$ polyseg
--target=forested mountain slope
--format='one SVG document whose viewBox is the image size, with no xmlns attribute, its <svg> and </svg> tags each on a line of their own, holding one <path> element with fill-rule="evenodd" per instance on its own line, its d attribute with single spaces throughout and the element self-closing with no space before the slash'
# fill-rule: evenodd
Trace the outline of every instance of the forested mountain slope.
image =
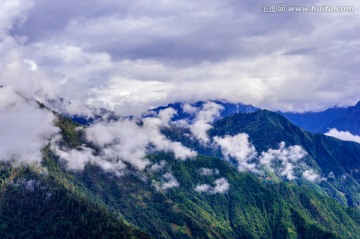
<svg viewBox="0 0 360 239">
<path fill-rule="evenodd" d="M 358 174 L 354 170 L 359 164 L 360 147 L 356 144 L 345 142 L 321 135 L 314 135 L 304 131 L 277 114 L 267 111 L 258 111 L 253 113 L 235 114 L 215 122 L 208 133 L 211 142 L 205 144 L 188 135 L 188 129 L 175 124 L 163 128 L 164 134 L 170 139 L 178 141 L 198 152 L 196 158 L 184 160 L 176 159 L 172 152 L 158 151 L 149 153 L 146 158 L 152 163 L 142 171 L 130 169 L 117 176 L 102 169 L 98 166 L 88 163 L 82 171 L 72 171 L 67 169 L 63 161 L 48 147 L 43 150 L 44 158 L 41 166 L 27 166 L 15 167 L 11 164 L 1 163 L 0 222 L 0 238 L 187 238 L 360 238 L 360 211 L 356 208 L 358 204 Z M 225 157 L 219 147 L 214 144 L 215 139 L 245 133 L 249 135 L 249 140 L 254 146 L 259 155 L 270 148 L 276 149 L 281 141 L 288 145 L 299 145 L 307 151 L 304 161 L 324 178 L 311 182 L 300 177 L 290 180 L 275 174 L 263 174 L 246 170 L 239 171 L 235 161 Z M 61 128 L 62 139 L 60 144 L 69 148 L 93 147 L 96 152 L 97 147 L 88 142 L 79 126 L 68 119 L 59 116 L 57 125 Z M 327 177 L 331 172 L 334 177 Z"/>
</svg>

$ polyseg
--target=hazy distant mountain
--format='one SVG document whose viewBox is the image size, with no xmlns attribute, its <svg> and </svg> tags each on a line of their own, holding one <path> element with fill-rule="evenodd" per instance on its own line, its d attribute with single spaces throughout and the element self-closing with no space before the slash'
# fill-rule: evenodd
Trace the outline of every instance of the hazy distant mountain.
<svg viewBox="0 0 360 239">
<path fill-rule="evenodd" d="M 328 132 L 330 128 L 335 128 L 340 131 L 348 131 L 353 134 L 360 135 L 360 100 L 355 106 L 351 106 L 347 108 L 331 108 L 321 112 L 292 113 L 286 112 L 279 112 L 293 123 L 311 132 L 318 133 L 323 133 Z"/>
<path fill-rule="evenodd" d="M 342 115 L 340 117 L 336 119 L 328 125 L 327 124 L 327 128 L 335 128 L 341 131 L 348 131 L 354 134 L 359 135 L 360 135 L 360 101 L 354 106 L 348 107 L 346 113 Z"/>
</svg>

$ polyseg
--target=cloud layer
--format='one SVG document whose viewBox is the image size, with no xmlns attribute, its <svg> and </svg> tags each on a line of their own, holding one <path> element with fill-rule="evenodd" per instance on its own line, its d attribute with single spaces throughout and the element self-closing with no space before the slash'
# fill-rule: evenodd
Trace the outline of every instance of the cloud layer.
<svg viewBox="0 0 360 239">
<path fill-rule="evenodd" d="M 289 180 L 297 179 L 299 176 L 309 181 L 313 182 L 319 180 L 320 176 L 314 170 L 309 168 L 303 161 L 302 159 L 307 156 L 307 153 L 301 146 L 297 145 L 286 147 L 285 142 L 281 142 L 278 149 L 269 149 L 265 152 L 258 153 L 253 144 L 249 141 L 249 137 L 246 133 L 242 133 L 232 136 L 227 135 L 223 137 L 215 136 L 213 139 L 214 143 L 219 146 L 225 160 L 229 161 L 235 164 L 239 172 L 248 171 L 258 174 L 274 174 L 279 177 L 285 178 Z M 303 172 L 300 175 L 299 172 Z"/>
<path fill-rule="evenodd" d="M 85 104 L 113 109 L 122 114 L 140 113 L 150 107 L 174 101 L 189 101 L 219 98 L 253 104 L 260 107 L 285 110 L 316 110 L 335 105 L 351 105 L 358 101 L 357 79 L 360 60 L 356 55 L 360 29 L 359 1 L 349 1 L 349 5 L 355 6 L 355 13 L 297 13 L 271 14 L 261 13 L 262 3 L 247 0 L 241 2 L 232 0 L 216 1 L 211 0 L 191 1 L 124 1 L 117 3 L 110 1 L 93 1 L 91 5 L 86 0 L 75 1 L 65 0 L 55 4 L 46 0 L 5 0 L 1 2 L 0 45 L 0 72 L 8 72 L 0 80 L 0 84 L 6 84 L 33 91 L 47 98 L 61 97 L 73 103 L 62 109 L 72 112 L 88 112 L 79 106 Z M 300 4 L 322 5 L 331 3 L 321 0 L 311 1 L 307 0 Z M 344 1 L 334 0 L 331 5 L 344 5 Z M 290 5 L 289 1 L 275 2 Z"/>
<path fill-rule="evenodd" d="M 57 141 L 53 141 L 53 148 L 57 155 L 65 161 L 68 169 L 77 171 L 83 170 L 86 164 L 89 163 L 100 166 L 103 170 L 121 175 L 122 171 L 130 167 L 136 170 L 142 171 L 148 166 L 150 166 L 150 162 L 145 156 L 153 151 L 158 151 L 173 152 L 176 159 L 184 160 L 196 157 L 197 152 L 184 146 L 179 142 L 175 142 L 168 139 L 161 131 L 165 127 L 170 127 L 169 122 L 171 118 L 176 112 L 171 107 L 160 111 L 155 117 L 148 117 L 141 120 L 133 119 L 127 119 L 111 120 L 103 119 L 83 129 L 87 141 L 95 146 L 95 150 L 84 145 L 77 149 L 67 149 L 59 148 Z M 160 169 L 166 165 L 158 164 L 160 165 L 152 165 L 151 169 L 155 171 Z"/>
<path fill-rule="evenodd" d="M 15 160 L 20 163 L 41 162 L 41 150 L 58 131 L 53 125 L 54 115 L 38 108 L 34 99 L 47 103 L 56 110 L 73 114 L 92 115 L 92 107 L 103 107 L 115 110 L 117 114 L 127 115 L 140 113 L 151 107 L 175 101 L 190 101 L 212 99 L 224 99 L 246 103 L 265 108 L 297 111 L 322 109 L 334 105 L 351 105 L 358 101 L 358 80 L 360 59 L 356 53 L 359 47 L 360 13 L 269 14 L 261 13 L 262 4 L 247 0 L 243 1 L 225 0 L 220 2 L 212 0 L 189 1 L 127 0 L 120 2 L 94 0 L 91 5 L 85 0 L 74 1 L 66 0 L 55 3 L 45 0 L 2 0 L 0 6 L 0 84 L 4 86 L 0 90 L 0 142 L 0 161 Z M 104 121 L 95 124 L 85 130 L 87 139 L 97 147 L 97 152 L 87 145 L 74 149 L 63 149 L 55 146 L 54 150 L 67 164 L 70 170 L 81 170 L 88 162 L 96 164 L 106 170 L 118 172 L 129 166 L 142 171 L 151 164 L 145 157 L 147 151 L 153 149 L 173 152 L 176 157 L 182 160 L 196 156 L 196 152 L 166 138 L 161 132 L 161 127 L 167 127 L 174 110 L 168 109 L 156 116 L 144 119 L 141 125 L 134 120 Z M 239 170 L 259 170 L 254 165 L 257 161 L 265 167 L 279 160 L 281 167 L 280 175 L 293 180 L 298 161 L 306 155 L 299 147 L 282 145 L 278 148 L 257 154 L 245 134 L 234 136 L 217 137 L 212 140 L 219 146 L 226 159 L 236 161 Z M 185 112 L 198 114 L 188 126 L 193 136 L 205 144 L 211 142 L 206 133 L 221 110 L 217 104 L 208 103 L 196 112 L 188 105 L 184 105 Z M 357 137 L 343 132 L 331 131 L 331 135 L 359 142 Z M 304 171 L 302 176 L 311 180 L 316 180 L 316 172 Z M 306 0 L 302 4 L 329 4 L 329 1 L 318 0 L 314 1 Z M 357 12 L 360 8 L 360 1 L 350 1 Z M 223 180 L 208 190 L 225 187 Z M 332 5 L 343 5 L 344 1 L 332 0 Z M 169 175 L 164 180 L 173 181 Z"/>
<path fill-rule="evenodd" d="M 355 142 L 360 143 L 360 136 L 351 134 L 350 132 L 346 131 L 339 131 L 336 129 L 331 129 L 324 135 L 331 136 L 337 138 L 341 140 L 347 141 L 351 141 Z"/>
<path fill-rule="evenodd" d="M 55 140 L 54 150 L 67 164 L 69 170 L 83 170 L 85 165 L 89 163 L 100 166 L 103 170 L 120 175 L 130 167 L 136 170 L 143 171 L 147 168 L 153 172 L 161 171 L 166 165 L 165 161 L 151 165 L 150 161 L 146 158 L 146 154 L 156 151 L 172 152 L 177 159 L 184 160 L 195 157 L 198 152 L 184 146 L 179 142 L 170 141 L 161 131 L 172 125 L 188 128 L 192 135 L 190 136 L 204 144 L 215 149 L 219 147 L 225 160 L 235 164 L 239 172 L 248 171 L 257 174 L 274 176 L 291 180 L 302 178 L 314 182 L 320 180 L 320 175 L 306 165 L 303 159 L 307 156 L 307 152 L 299 145 L 286 146 L 285 142 L 280 142 L 278 149 L 271 148 L 266 151 L 258 153 L 247 134 L 241 133 L 232 136 L 228 135 L 209 138 L 207 131 L 212 127 L 211 122 L 220 114 L 221 106 L 213 102 L 207 102 L 201 108 L 191 109 L 194 119 L 187 122 L 170 121 L 177 112 L 171 107 L 163 109 L 140 120 L 127 118 L 116 120 L 109 120 L 105 118 L 83 129 L 87 140 L 95 146 L 95 150 L 84 145 L 75 150 L 59 149 Z M 201 176 L 218 175 L 219 169 L 200 168 L 199 172 Z M 211 186 L 199 185 L 196 191 L 214 191 Z"/>
<path fill-rule="evenodd" d="M 50 139 L 58 133 L 58 129 L 54 125 L 55 118 L 52 113 L 46 110 L 40 109 L 36 102 L 31 98 L 29 99 L 19 93 L 8 87 L 0 87 L 0 161 L 12 161 L 16 164 L 25 164 L 40 163 L 42 159 L 42 155 L 41 150 L 48 144 Z"/>
</svg>

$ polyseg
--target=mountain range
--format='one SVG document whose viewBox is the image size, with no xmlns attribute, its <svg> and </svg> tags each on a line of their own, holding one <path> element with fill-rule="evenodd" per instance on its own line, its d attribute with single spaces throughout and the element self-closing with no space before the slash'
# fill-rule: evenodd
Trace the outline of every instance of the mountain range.
<svg viewBox="0 0 360 239">
<path fill-rule="evenodd" d="M 149 110 L 143 114 L 143 117 L 151 116 L 155 114 L 156 116 L 160 111 L 168 108 L 172 108 L 176 110 L 176 114 L 172 118 L 173 121 L 180 120 L 192 120 L 194 117 L 193 111 L 202 108 L 208 101 L 199 101 L 194 103 L 186 103 L 178 102 L 169 104 L 166 106 L 161 106 L 154 109 Z M 260 108 L 255 107 L 251 105 L 248 105 L 240 103 L 232 103 L 225 100 L 213 100 L 209 101 L 221 106 L 222 110 L 219 113 L 218 118 L 223 118 L 230 115 L 238 113 L 249 113 L 254 112 L 260 110 Z"/>
<path fill-rule="evenodd" d="M 152 131 L 150 144 L 146 146 L 145 165 L 134 164 L 129 157 L 121 160 L 127 168 L 115 172 L 107 165 L 118 166 L 114 155 L 101 165 L 95 159 L 100 160 L 104 149 L 109 150 L 117 146 L 130 145 L 134 151 L 143 139 L 134 132 L 127 135 L 131 140 L 120 138 L 100 146 L 99 139 L 90 140 L 89 133 L 97 129 L 102 133 L 109 128 L 111 134 L 118 132 L 117 121 L 124 121 L 129 128 L 135 127 L 127 123 L 129 119 L 111 118 L 99 125 L 90 121 L 82 125 L 56 113 L 56 123 L 61 136 L 56 145 L 75 157 L 65 160 L 51 142 L 43 150 L 42 165 L 18 165 L 2 162 L 0 166 L 0 238 L 360 238 L 360 144 L 340 140 L 320 134 L 309 132 L 297 126 L 280 114 L 243 104 L 232 104 L 221 100 L 191 104 L 175 103 L 146 112 L 141 119 L 136 119 L 136 131 L 148 126 L 151 130 L 158 124 L 160 133 Z M 359 118 L 358 105 L 344 109 L 332 109 L 326 113 L 317 113 L 319 121 L 325 115 L 334 115 L 334 119 L 327 125 L 352 132 Z M 86 162 L 81 170 L 68 167 L 82 160 Z M 313 120 L 311 125 L 316 132 L 314 117 L 305 116 Z M 187 153 L 185 157 L 177 156 L 179 150 Z M 157 146 L 159 138 L 163 144 Z M 100 134 L 105 138 L 110 135 Z"/>
<path fill-rule="evenodd" d="M 318 112 L 305 112 L 301 113 L 293 112 L 286 112 L 278 111 L 276 112 L 282 115 L 294 124 L 312 133 L 325 133 L 332 129 L 336 129 L 340 131 L 347 131 L 355 135 L 360 135 L 360 100 L 356 105 L 347 107 L 334 107 Z M 218 119 L 237 113 L 252 113 L 261 109 L 251 105 L 247 105 L 239 103 L 232 103 L 225 100 L 214 100 L 215 103 L 221 105 L 223 109 L 218 117 Z M 173 103 L 150 110 L 145 113 L 144 116 L 155 114 L 164 109 L 171 107 L 175 109 L 178 113 L 173 118 L 173 120 L 188 119 L 192 119 L 192 115 L 184 111 L 181 106 L 185 103 L 177 102 L 178 103 Z M 187 105 L 197 108 L 201 107 L 206 101 L 200 101 Z"/>
<path fill-rule="evenodd" d="M 329 131 L 330 129 L 334 128 L 340 131 L 347 131 L 355 135 L 360 135 L 360 101 L 354 106 L 346 107 L 338 107 L 330 108 L 324 111 L 318 112 L 293 113 L 285 112 L 279 112 L 293 123 L 304 129 L 314 133 L 324 133 Z"/>
</svg>

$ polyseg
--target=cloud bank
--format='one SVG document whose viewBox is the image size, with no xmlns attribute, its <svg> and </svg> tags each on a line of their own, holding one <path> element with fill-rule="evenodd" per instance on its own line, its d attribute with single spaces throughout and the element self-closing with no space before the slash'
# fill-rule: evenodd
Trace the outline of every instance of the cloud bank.
<svg viewBox="0 0 360 239">
<path fill-rule="evenodd" d="M 331 136 L 337 138 L 341 140 L 347 141 L 351 141 L 355 142 L 360 143 L 360 136 L 351 134 L 350 132 L 346 131 L 339 131 L 336 129 L 331 129 L 324 135 Z"/>
<path fill-rule="evenodd" d="M 55 4 L 46 0 L 3 0 L 0 4 L 0 83 L 1 98 L 1 157 L 1 161 L 39 162 L 40 150 L 57 130 L 53 125 L 54 116 L 38 109 L 34 104 L 18 99 L 17 94 L 26 99 L 33 98 L 47 103 L 56 110 L 73 114 L 92 115 L 91 107 L 103 107 L 111 109 L 122 115 L 137 114 L 151 107 L 175 101 L 190 101 L 220 98 L 254 105 L 265 108 L 298 111 L 323 109 L 336 104 L 340 106 L 353 104 L 358 101 L 358 80 L 360 59 L 356 54 L 359 45 L 360 15 L 355 13 L 313 14 L 270 14 L 260 13 L 262 4 L 249 0 L 243 1 L 225 0 L 220 2 L 211 0 L 189 1 L 124 1 L 120 3 L 112 1 L 95 1 L 91 4 L 84 0 L 75 1 L 65 0 Z M 127 165 L 143 171 L 149 164 L 144 152 L 150 148 L 173 152 L 179 160 L 194 157 L 197 153 L 176 142 L 172 142 L 162 135 L 159 129 L 168 125 L 167 119 L 175 112 L 170 109 L 158 116 L 145 119 L 142 127 L 133 121 L 100 122 L 86 129 L 86 137 L 100 149 L 99 155 L 86 145 L 73 150 L 57 149 L 64 159 L 80 158 L 78 163 L 68 161 L 68 167 L 74 170 L 83 168 L 87 162 L 100 162 L 101 167 L 121 169 Z M 244 135 L 215 139 L 226 158 L 234 158 L 243 169 L 252 167 L 252 148 Z M 301 152 L 296 146 L 284 147 L 261 153 L 256 159 L 266 166 L 277 160 L 282 164 L 282 177 L 293 178 L 294 165 L 300 160 Z M 216 104 L 208 103 L 197 115 L 190 127 L 192 134 L 204 143 L 211 141 L 206 133 L 221 110 Z M 325 4 L 329 2 L 320 0 L 312 1 L 305 0 L 303 4 Z M 359 140 L 345 133 L 332 132 L 344 138 Z M 360 8 L 360 1 L 350 1 L 356 10 Z M 185 112 L 195 112 L 191 107 L 184 105 Z M 331 4 L 343 4 L 343 1 L 334 0 Z M 136 143 L 124 138 L 133 137 Z M 88 156 L 81 159 L 79 152 Z"/>
<path fill-rule="evenodd" d="M 66 103 L 63 109 L 72 113 L 88 113 L 79 106 L 86 105 L 115 109 L 118 113 L 127 115 L 142 112 L 150 107 L 176 101 L 190 101 L 220 98 L 271 109 L 302 111 L 307 110 L 318 110 L 335 105 L 351 105 L 358 101 L 358 90 L 359 60 L 356 56 L 360 25 L 360 17 L 358 13 L 301 13 L 268 14 L 260 12 L 263 4 L 248 0 L 239 2 L 233 0 L 215 1 L 211 0 L 189 1 L 130 1 L 126 0 L 119 3 L 111 1 L 94 1 L 90 4 L 84 0 L 75 1 L 65 0 L 55 4 L 46 0 L 5 0 L 0 3 L 0 52 L 3 57 L 0 61 L 0 70 L 8 75 L 0 78 L 0 83 L 18 87 L 25 91 L 33 88 L 45 98 L 63 98 Z M 301 4 L 329 4 L 328 1 L 319 0 L 313 1 L 306 0 Z M 350 1 L 356 10 L 360 8 L 360 1 Z M 344 5 L 343 1 L 335 0 L 331 4 Z M 285 4 L 292 4 L 287 1 L 279 1 Z"/>
<path fill-rule="evenodd" d="M 155 151 L 173 152 L 176 159 L 184 160 L 196 157 L 196 152 L 184 146 L 179 142 L 175 142 L 168 139 L 160 130 L 165 127 L 169 127 L 169 121 L 176 112 L 171 107 L 160 111 L 155 117 L 148 117 L 141 120 L 127 118 L 116 120 L 101 120 L 83 129 L 85 133 L 86 140 L 95 146 L 96 150 L 90 148 L 84 145 L 77 149 L 60 149 L 54 140 L 53 147 L 54 151 L 65 161 L 68 169 L 73 170 L 83 170 L 85 165 L 89 163 L 100 166 L 104 170 L 110 172 L 115 172 L 120 175 L 122 171 L 130 167 L 136 170 L 143 171 L 146 167 L 150 166 L 150 162 L 146 157 L 147 154 Z M 165 166 L 163 163 L 156 166 L 152 164 L 151 169 L 155 170 L 159 170 Z"/>
<path fill-rule="evenodd" d="M 265 152 L 258 153 L 253 144 L 249 141 L 249 137 L 246 133 L 242 133 L 232 136 L 227 135 L 223 137 L 215 136 L 213 139 L 214 143 L 220 147 L 223 156 L 225 160 L 235 163 L 239 172 L 249 171 L 258 174 L 262 174 L 265 172 L 275 173 L 278 177 L 282 177 L 290 180 L 294 180 L 299 176 L 309 181 L 317 181 L 321 177 L 313 170 L 308 168 L 308 166 L 301 160 L 308 154 L 301 146 L 297 145 L 286 147 L 285 142 L 281 142 L 278 149 L 269 149 Z M 302 173 L 298 174 L 300 170 Z"/>
<path fill-rule="evenodd" d="M 33 99 L 29 99 L 19 93 L 15 92 L 12 88 L 6 87 L 1 87 L 0 91 L 0 161 L 8 162 L 11 161 L 16 164 L 27 164 L 40 163 L 42 159 L 42 154 L 41 150 L 46 146 L 51 138 L 58 133 L 58 129 L 54 125 L 55 116 L 46 110 L 41 109 Z"/>
</svg>

